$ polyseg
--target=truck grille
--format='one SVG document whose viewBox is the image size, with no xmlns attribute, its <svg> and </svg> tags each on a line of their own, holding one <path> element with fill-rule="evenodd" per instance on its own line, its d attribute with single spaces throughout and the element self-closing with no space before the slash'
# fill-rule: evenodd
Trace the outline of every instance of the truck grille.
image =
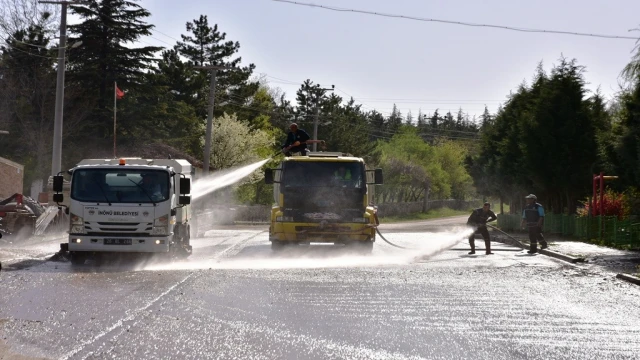
<svg viewBox="0 0 640 360">
<path fill-rule="evenodd" d="M 149 235 L 153 228 L 153 223 L 133 223 L 111 222 L 85 222 L 84 224 L 87 234 L 92 235 L 116 235 L 139 236 Z"/>
</svg>

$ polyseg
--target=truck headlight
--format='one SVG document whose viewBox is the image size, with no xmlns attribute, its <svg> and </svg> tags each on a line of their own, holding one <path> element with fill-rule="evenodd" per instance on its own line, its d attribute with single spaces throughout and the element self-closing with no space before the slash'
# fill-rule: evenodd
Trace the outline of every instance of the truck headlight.
<svg viewBox="0 0 640 360">
<path fill-rule="evenodd" d="M 164 215 L 154 220 L 154 226 L 164 226 L 168 225 L 169 221 L 169 219 L 168 215 Z"/>
<path fill-rule="evenodd" d="M 154 220 L 154 225 L 152 231 L 152 235 L 167 235 L 169 231 L 168 232 L 169 221 L 169 217 L 168 215 L 164 215 Z"/>
<path fill-rule="evenodd" d="M 85 234 L 86 232 L 85 230 L 83 218 L 75 214 L 71 213 L 70 216 L 70 227 L 69 232 L 72 234 Z"/>
<path fill-rule="evenodd" d="M 71 213 L 70 215 L 71 225 L 84 225 L 84 223 L 83 218 L 75 214 Z"/>
<path fill-rule="evenodd" d="M 168 233 L 168 231 L 167 226 L 154 226 L 152 230 L 152 235 L 167 235 Z"/>
<path fill-rule="evenodd" d="M 291 222 L 293 221 L 293 217 L 289 216 L 278 216 L 277 218 L 276 216 L 276 221 L 279 222 Z"/>
<path fill-rule="evenodd" d="M 69 232 L 72 234 L 85 234 L 85 229 L 84 225 L 71 225 L 70 230 Z"/>
<path fill-rule="evenodd" d="M 352 222 L 353 221 L 355 223 L 367 223 L 367 218 L 361 217 L 363 218 L 353 218 Z"/>
</svg>

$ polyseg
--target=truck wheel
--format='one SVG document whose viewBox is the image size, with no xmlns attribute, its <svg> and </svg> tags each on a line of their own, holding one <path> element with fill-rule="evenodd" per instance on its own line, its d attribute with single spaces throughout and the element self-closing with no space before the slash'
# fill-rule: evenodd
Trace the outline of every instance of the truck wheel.
<svg viewBox="0 0 640 360">
<path fill-rule="evenodd" d="M 72 252 L 70 255 L 70 261 L 72 265 L 84 265 L 85 262 L 87 258 L 86 254 L 81 253 L 77 252 Z"/>
<path fill-rule="evenodd" d="M 283 242 L 275 240 L 272 240 L 271 243 L 271 247 L 272 251 L 279 251 L 283 250 L 285 244 Z"/>
<path fill-rule="evenodd" d="M 177 251 L 177 256 L 182 259 L 185 259 L 189 257 L 192 253 L 192 247 L 189 245 L 180 245 Z"/>
<path fill-rule="evenodd" d="M 355 240 L 357 241 L 352 241 L 347 244 L 348 247 L 359 253 L 368 254 L 372 253 L 373 247 L 373 241 L 367 240 L 363 241 L 359 241 Z"/>
<path fill-rule="evenodd" d="M 369 254 L 372 252 L 374 243 L 373 241 L 367 240 L 362 245 L 364 253 L 365 251 L 368 255 Z"/>
</svg>

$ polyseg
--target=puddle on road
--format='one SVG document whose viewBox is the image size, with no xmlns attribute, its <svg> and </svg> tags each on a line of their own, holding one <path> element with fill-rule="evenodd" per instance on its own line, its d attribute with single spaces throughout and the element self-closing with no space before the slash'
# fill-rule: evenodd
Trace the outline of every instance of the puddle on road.
<svg viewBox="0 0 640 360">
<path fill-rule="evenodd" d="M 170 270 L 223 269 L 239 270 L 244 269 L 298 269 L 321 268 L 362 267 L 393 265 L 406 265 L 432 257 L 454 246 L 470 235 L 471 230 L 467 228 L 458 228 L 453 231 L 432 233 L 416 233 L 406 234 L 396 233 L 384 236 L 390 241 L 402 246 L 411 247 L 411 249 L 394 249 L 378 237 L 372 254 L 363 254 L 355 252 L 341 246 L 320 244 L 302 245 L 284 249 L 278 252 L 272 252 L 269 243 L 245 247 L 240 253 L 232 257 L 221 257 L 209 259 L 196 259 L 195 249 L 193 258 L 185 261 L 168 264 L 148 264 L 139 268 L 139 270 L 155 271 Z"/>
</svg>

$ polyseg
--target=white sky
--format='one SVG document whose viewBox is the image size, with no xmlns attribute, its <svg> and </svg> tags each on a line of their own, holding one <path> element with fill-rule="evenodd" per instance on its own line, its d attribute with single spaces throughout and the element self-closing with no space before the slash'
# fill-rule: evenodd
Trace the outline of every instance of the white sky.
<svg viewBox="0 0 640 360">
<path fill-rule="evenodd" d="M 528 33 L 427 22 L 421 22 L 350 13 L 343 13 L 264 0 L 143 0 L 139 3 L 153 14 L 149 22 L 157 26 L 153 36 L 144 42 L 170 48 L 185 30 L 185 23 L 206 14 L 211 25 L 217 23 L 229 40 L 240 41 L 243 63 L 256 63 L 256 73 L 268 74 L 270 83 L 283 89 L 292 100 L 301 82 L 308 78 L 325 87 L 335 85 L 337 94 L 346 98 L 351 95 L 367 109 L 374 108 L 387 114 L 395 102 L 405 115 L 409 109 L 416 116 L 420 107 L 424 113 L 431 113 L 436 109 L 455 112 L 461 106 L 467 113 L 480 115 L 486 103 L 492 113 L 523 80 L 530 80 L 539 61 L 543 61 L 546 70 L 563 54 L 566 58 L 575 58 L 587 68 L 586 78 L 590 90 L 598 87 L 609 97 L 617 91 L 620 71 L 630 61 L 635 40 L 606 39 L 553 34 Z M 323 5 L 420 17 L 529 28 L 640 37 L 640 32 L 628 32 L 640 26 L 640 1 L 634 0 L 298 0 Z"/>
</svg>

